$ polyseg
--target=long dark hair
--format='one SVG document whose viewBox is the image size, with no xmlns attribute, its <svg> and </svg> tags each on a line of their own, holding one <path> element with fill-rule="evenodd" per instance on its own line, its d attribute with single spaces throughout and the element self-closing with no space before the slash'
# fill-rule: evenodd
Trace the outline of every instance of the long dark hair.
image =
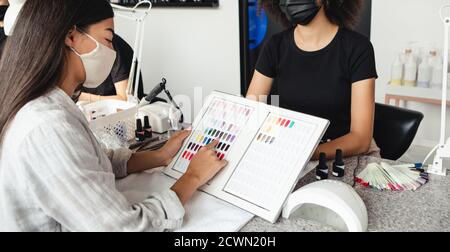
<svg viewBox="0 0 450 252">
<path fill-rule="evenodd" d="M 21 108 L 29 102 L 53 90 L 62 80 L 65 74 L 68 49 L 65 43 L 66 35 L 75 27 L 84 31 L 91 25 L 114 16 L 112 8 L 106 0 L 28 0 L 23 7 L 16 23 L 12 36 L 8 38 L 0 62 L 0 143 L 5 133 L 7 126 Z"/>
<path fill-rule="evenodd" d="M 341 27 L 352 29 L 356 25 L 359 20 L 359 16 L 362 6 L 363 0 L 320 0 L 323 4 L 326 16 L 333 23 Z M 267 11 L 271 17 L 282 24 L 286 27 L 291 27 L 293 26 L 281 10 L 279 6 L 280 0 L 258 0 L 259 7 Z"/>
</svg>

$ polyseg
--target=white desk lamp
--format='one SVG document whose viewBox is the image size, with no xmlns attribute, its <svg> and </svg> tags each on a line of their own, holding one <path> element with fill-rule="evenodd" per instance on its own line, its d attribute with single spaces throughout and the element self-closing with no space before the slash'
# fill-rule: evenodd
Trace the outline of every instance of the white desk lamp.
<svg viewBox="0 0 450 252">
<path fill-rule="evenodd" d="M 143 50 L 145 25 L 145 19 L 147 18 L 152 7 L 152 3 L 147 0 L 141 0 L 132 8 L 126 7 L 111 3 L 111 6 L 118 11 L 128 12 L 135 15 L 125 15 L 120 13 L 116 13 L 116 16 L 133 21 L 137 23 L 137 28 L 133 50 L 134 50 L 131 69 L 129 79 L 129 84 L 126 91 L 128 104 L 129 103 L 136 105 L 136 116 L 141 117 L 148 114 L 153 130 L 158 133 L 162 133 L 167 131 L 170 129 L 169 120 L 170 111 L 173 110 L 172 106 L 181 113 L 180 123 L 184 118 L 182 113 L 179 107 L 173 99 L 169 92 L 165 87 L 166 82 L 163 78 L 163 82 L 153 90 L 151 94 L 140 102 L 138 96 L 138 88 L 141 76 L 140 74 L 141 70 Z M 146 101 L 150 98 L 153 99 L 160 93 L 164 91 L 168 95 L 171 104 L 160 103 L 156 103 L 151 106 L 145 106 L 150 104 L 152 100 Z M 148 9 L 138 10 L 138 7 L 145 4 L 148 4 Z M 155 93 L 153 98 L 152 93 Z"/>
<path fill-rule="evenodd" d="M 428 168 L 428 173 L 437 175 L 446 176 L 447 174 L 447 169 L 444 165 L 444 159 L 450 158 L 450 137 L 448 140 L 446 137 L 447 95 L 449 56 L 450 29 L 450 17 L 444 17 L 443 14 L 444 9 L 450 8 L 450 3 L 441 7 L 440 11 L 440 15 L 441 19 L 444 23 L 445 35 L 443 57 L 443 74 L 441 114 L 441 125 L 440 140 L 439 145 L 435 147 L 425 159 L 424 164 L 432 154 L 432 153 L 436 152 L 436 154 L 433 163 Z"/>
<path fill-rule="evenodd" d="M 120 14 L 122 13 L 116 13 L 116 15 L 122 18 L 126 19 L 131 20 L 137 23 L 137 28 L 133 50 L 134 50 L 131 69 L 129 79 L 129 84 L 126 91 L 128 102 L 132 103 L 137 104 L 139 103 L 138 96 L 138 88 L 140 80 L 140 76 L 142 60 L 143 48 L 144 36 L 145 24 L 145 20 L 149 14 L 152 7 L 152 3 L 146 0 L 138 2 L 133 8 L 125 7 L 120 5 L 114 4 L 110 4 L 113 8 L 120 11 L 129 12 L 135 14 L 131 16 Z M 144 4 L 148 4 L 149 5 L 148 9 L 142 10 L 136 9 Z"/>
</svg>

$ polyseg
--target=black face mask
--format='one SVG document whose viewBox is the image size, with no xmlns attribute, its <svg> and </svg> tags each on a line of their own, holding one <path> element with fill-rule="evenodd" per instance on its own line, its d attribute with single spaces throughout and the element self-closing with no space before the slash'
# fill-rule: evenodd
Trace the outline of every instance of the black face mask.
<svg viewBox="0 0 450 252">
<path fill-rule="evenodd" d="M 8 6 L 0 6 L 0 21 L 3 21 L 4 19 L 5 14 L 7 9 L 8 9 Z"/>
<path fill-rule="evenodd" d="M 280 0 L 280 7 L 283 12 L 291 23 L 306 26 L 315 18 L 319 11 L 321 7 L 317 4 L 317 0 Z"/>
</svg>

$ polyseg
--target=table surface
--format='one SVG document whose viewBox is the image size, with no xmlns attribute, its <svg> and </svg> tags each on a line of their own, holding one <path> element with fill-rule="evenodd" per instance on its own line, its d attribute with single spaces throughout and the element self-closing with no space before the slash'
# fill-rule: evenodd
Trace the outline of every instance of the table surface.
<svg viewBox="0 0 450 252">
<path fill-rule="evenodd" d="M 379 191 L 371 189 L 358 185 L 354 187 L 366 205 L 368 213 L 368 232 L 435 232 L 450 231 L 450 176 L 446 177 L 435 176 L 431 175 L 429 183 L 420 188 L 416 191 L 394 192 L 390 191 Z M 280 219 L 276 224 L 272 224 L 257 217 L 256 217 L 240 231 L 245 232 L 305 232 L 328 231 L 336 231 L 334 228 L 326 226 L 317 222 L 300 219 L 290 220 Z M 356 168 L 357 175 L 367 164 L 375 162 L 379 163 L 385 161 L 381 159 L 372 157 L 357 157 L 346 160 L 346 174 L 344 178 L 338 180 L 353 185 L 353 175 Z M 314 171 L 303 178 L 299 183 L 298 188 L 316 181 Z"/>
<path fill-rule="evenodd" d="M 395 192 L 389 191 L 380 191 L 364 187 L 357 184 L 354 188 L 365 203 L 368 213 L 368 232 L 439 232 L 443 231 L 450 232 L 450 176 L 445 177 L 430 175 L 430 182 L 416 191 Z M 240 230 L 243 232 L 295 232 L 338 231 L 333 228 L 317 222 L 301 219 L 288 220 L 280 218 L 278 222 L 274 224 L 268 222 L 258 217 L 256 217 Z M 356 157 L 345 160 L 346 166 L 346 173 L 344 178 L 338 179 L 330 176 L 330 179 L 338 180 L 353 186 L 354 174 L 358 174 L 370 163 L 391 162 L 375 157 L 367 157 Z M 316 181 L 314 170 L 299 181 L 297 188 L 307 185 Z M 165 133 L 160 135 L 167 137 Z"/>
</svg>

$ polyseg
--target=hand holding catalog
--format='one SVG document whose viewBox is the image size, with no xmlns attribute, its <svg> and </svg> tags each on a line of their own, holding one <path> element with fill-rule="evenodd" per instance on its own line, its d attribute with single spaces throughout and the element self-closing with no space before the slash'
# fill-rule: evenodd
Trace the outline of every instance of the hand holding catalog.
<svg viewBox="0 0 450 252">
<path fill-rule="evenodd" d="M 214 92 L 208 99 L 195 121 L 192 133 L 179 153 L 165 171 L 166 174 L 177 179 L 185 173 L 192 159 L 201 148 L 217 139 L 216 153 L 218 158 L 228 160 L 229 164 L 221 173 L 201 189 L 210 194 L 270 221 L 275 222 L 280 214 L 283 204 L 295 186 L 329 124 L 326 120 L 248 100 L 240 97 Z"/>
</svg>

